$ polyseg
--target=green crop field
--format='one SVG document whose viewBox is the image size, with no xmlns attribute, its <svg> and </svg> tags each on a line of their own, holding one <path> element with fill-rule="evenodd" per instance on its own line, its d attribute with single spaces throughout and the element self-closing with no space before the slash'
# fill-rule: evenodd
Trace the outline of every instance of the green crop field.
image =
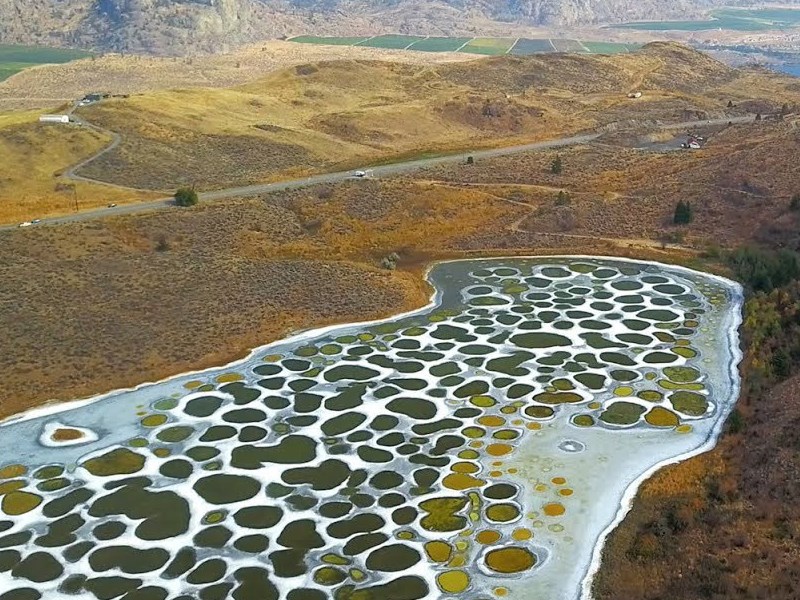
<svg viewBox="0 0 800 600">
<path fill-rule="evenodd" d="M 89 56 L 89 53 L 79 50 L 9 45 L 0 45 L 0 82 L 26 68 L 41 64 L 59 64 Z"/>
<path fill-rule="evenodd" d="M 553 47 L 548 39 L 534 39 L 520 38 L 510 53 L 516 55 L 527 55 L 539 53 L 545 53 L 554 52 Z"/>
<path fill-rule="evenodd" d="M 358 44 L 360 46 L 389 49 L 403 49 L 416 42 L 423 40 L 423 37 L 415 36 L 393 35 L 382 35 L 367 40 Z"/>
<path fill-rule="evenodd" d="M 456 51 L 472 39 L 472 38 L 429 37 L 413 44 L 409 49 L 418 51 L 439 52 L 449 52 Z"/>
<path fill-rule="evenodd" d="M 341 45 L 346 46 L 355 45 L 368 39 L 369 39 L 369 36 L 353 37 L 330 37 L 308 36 L 298 36 L 288 40 L 293 42 L 328 45 Z"/>
<path fill-rule="evenodd" d="M 712 19 L 697 21 L 662 21 L 625 23 L 617 26 L 623 28 L 654 31 L 678 30 L 685 31 L 699 31 L 713 29 L 724 29 L 736 31 L 758 31 L 791 28 L 800 26 L 800 9 L 792 9 L 766 8 L 764 9 L 720 9 L 711 12 Z"/>
<path fill-rule="evenodd" d="M 474 38 L 462 48 L 461 52 L 491 55 L 501 55 L 508 52 L 515 42 L 515 38 Z"/>
<path fill-rule="evenodd" d="M 458 52 L 488 55 L 502 55 L 508 53 L 519 56 L 543 53 L 561 52 L 611 54 L 637 50 L 639 45 L 604 42 L 597 42 L 563 39 L 491 38 L 425 37 L 398 35 L 382 35 L 374 37 L 335 37 L 297 36 L 288 41 L 302 43 L 359 46 L 390 49 L 404 49 L 431 52 Z"/>
</svg>

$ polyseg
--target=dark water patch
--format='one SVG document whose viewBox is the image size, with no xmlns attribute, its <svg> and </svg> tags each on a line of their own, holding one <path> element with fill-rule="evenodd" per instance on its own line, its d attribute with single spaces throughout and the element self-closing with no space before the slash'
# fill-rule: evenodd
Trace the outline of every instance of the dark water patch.
<svg viewBox="0 0 800 600">
<path fill-rule="evenodd" d="M 209 527 L 200 531 L 194 536 L 193 541 L 197 547 L 222 549 L 227 546 L 233 534 L 229 529 L 221 525 Z"/>
<path fill-rule="evenodd" d="M 225 393 L 230 394 L 234 397 L 234 403 L 238 405 L 247 404 L 256 400 L 260 397 L 260 391 L 254 388 L 250 388 L 241 382 L 234 382 L 220 387 L 220 391 Z"/>
<path fill-rule="evenodd" d="M 354 516 L 349 519 L 338 521 L 331 524 L 327 527 L 327 533 L 331 536 L 338 539 L 344 539 L 360 533 L 367 533 L 375 531 L 382 528 L 385 524 L 384 519 L 378 515 L 369 513 L 363 513 Z"/>
<path fill-rule="evenodd" d="M 213 442 L 231 438 L 237 434 L 236 428 L 227 425 L 225 426 L 211 426 L 205 431 L 199 439 L 202 442 Z"/>
<path fill-rule="evenodd" d="M 89 556 L 89 564 L 95 572 L 102 572 L 114 569 L 118 569 L 127 574 L 139 574 L 148 573 L 162 568 L 170 558 L 169 552 L 162 548 L 153 548 L 141 550 L 127 546 L 121 545 L 119 546 L 108 546 L 97 549 Z"/>
<path fill-rule="evenodd" d="M 403 544 L 390 544 L 372 551 L 368 556 L 366 562 L 367 569 L 384 572 L 395 572 L 407 570 L 416 564 L 421 560 L 421 554 L 416 550 Z"/>
<path fill-rule="evenodd" d="M 193 488 L 203 499 L 212 504 L 221 505 L 246 500 L 255 496 L 261 490 L 261 484 L 256 480 L 246 476 L 223 474 L 215 474 L 200 479 L 195 482 Z"/>
<path fill-rule="evenodd" d="M 186 579 L 187 583 L 194 585 L 208 584 L 222 579 L 227 574 L 227 564 L 223 559 L 212 558 L 204 561 L 195 567 L 188 575 Z"/>
<path fill-rule="evenodd" d="M 64 569 L 60 562 L 55 559 L 50 553 L 38 551 L 28 555 L 11 570 L 12 577 L 26 579 L 34 583 L 46 583 L 57 579 L 63 574 Z"/>
<path fill-rule="evenodd" d="M 270 580 L 268 571 L 259 567 L 254 567 L 243 567 L 236 570 L 234 576 L 239 583 L 238 587 L 233 591 L 233 596 L 234 600 L 278 600 L 279 596 L 278 590 Z"/>
<path fill-rule="evenodd" d="M 159 540 L 177 536 L 187 531 L 189 523 L 190 511 L 186 500 L 173 491 L 150 491 L 141 487 L 128 485 L 119 489 L 108 495 L 97 498 L 89 509 L 89 515 L 97 517 L 124 515 L 131 519 L 141 520 L 135 531 L 135 535 L 143 540 Z M 231 476 L 213 476 L 217 477 L 233 477 Z"/>
<path fill-rule="evenodd" d="M 350 538 L 344 546 L 342 551 L 345 556 L 354 556 L 362 553 L 388 541 L 388 536 L 382 533 L 369 533 L 354 536 Z"/>
<path fill-rule="evenodd" d="M 72 514 L 52 522 L 48 526 L 47 534 L 35 539 L 34 543 L 39 546 L 44 547 L 57 547 L 66 546 L 73 543 L 78 539 L 75 532 L 83 526 L 86 521 L 78 514 Z"/>
<path fill-rule="evenodd" d="M 393 412 L 401 414 L 417 420 L 429 420 L 436 416 L 437 412 L 437 406 L 432 402 L 418 398 L 409 398 L 401 397 L 391 400 L 386 406 L 387 409 Z M 458 395 L 458 390 L 455 394 Z"/>
<path fill-rule="evenodd" d="M 269 546 L 269 541 L 268 537 L 261 535 L 246 535 L 236 539 L 233 544 L 234 548 L 242 552 L 250 554 L 262 554 Z"/>
<path fill-rule="evenodd" d="M 340 486 L 350 476 L 350 469 L 347 464 L 335 459 L 329 459 L 322 462 L 317 467 L 302 467 L 291 469 L 284 471 L 282 478 L 284 482 L 290 485 L 297 485 L 310 484 L 313 489 L 318 491 L 334 489 Z"/>
<path fill-rule="evenodd" d="M 238 446 L 231 451 L 231 463 L 234 467 L 251 470 L 262 468 L 262 463 L 287 464 L 303 464 L 314 460 L 317 455 L 317 443 L 308 437 L 300 435 L 289 435 L 279 440 L 278 444 L 270 446 L 258 446 L 246 445 Z"/>
</svg>

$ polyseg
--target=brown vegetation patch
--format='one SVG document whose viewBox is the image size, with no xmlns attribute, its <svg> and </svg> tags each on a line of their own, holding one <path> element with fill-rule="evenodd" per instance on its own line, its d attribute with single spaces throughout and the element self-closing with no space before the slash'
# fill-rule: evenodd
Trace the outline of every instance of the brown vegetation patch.
<svg viewBox="0 0 800 600">
<path fill-rule="evenodd" d="M 173 190 L 183 185 L 196 185 L 204 189 L 212 189 L 263 182 L 273 178 L 278 174 L 301 173 L 307 170 L 321 168 L 325 163 L 313 157 L 304 147 L 277 142 L 254 135 L 207 135 L 197 132 L 177 131 L 166 140 L 148 136 L 140 131 L 130 129 L 123 132 L 123 142 L 120 147 L 107 153 L 80 170 L 79 175 L 124 186 L 143 189 Z"/>
<path fill-rule="evenodd" d="M 75 429 L 67 428 L 59 428 L 55 430 L 51 436 L 52 441 L 58 442 L 62 442 L 78 440 L 83 438 L 84 434 L 80 431 Z"/>
</svg>

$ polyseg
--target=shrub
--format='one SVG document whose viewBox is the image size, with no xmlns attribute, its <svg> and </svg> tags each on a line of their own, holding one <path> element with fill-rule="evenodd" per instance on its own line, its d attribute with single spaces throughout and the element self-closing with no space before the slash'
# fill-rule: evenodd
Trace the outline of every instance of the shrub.
<svg viewBox="0 0 800 600">
<path fill-rule="evenodd" d="M 798 193 L 793 196 L 790 201 L 790 210 L 795 211 L 796 211 L 800 210 L 800 193 Z"/>
<path fill-rule="evenodd" d="M 680 200 L 676 206 L 673 218 L 673 224 L 680 225 L 692 223 L 694 217 L 692 208 L 690 203 L 687 201 Z"/>
<path fill-rule="evenodd" d="M 556 206 L 568 206 L 571 202 L 571 198 L 569 194 L 562 189 L 558 194 L 555 202 Z"/>
<path fill-rule="evenodd" d="M 561 174 L 563 170 L 563 165 L 562 160 L 560 155 L 557 155 L 552 163 L 551 168 L 551 172 L 554 174 Z"/>
<path fill-rule="evenodd" d="M 745 420 L 742 414 L 738 408 L 734 408 L 734 410 L 730 414 L 727 420 L 727 428 L 729 433 L 733 434 L 737 434 L 745 430 L 746 425 Z"/>
<path fill-rule="evenodd" d="M 155 250 L 158 252 L 165 252 L 170 250 L 170 245 L 165 235 L 161 234 L 158 238 L 156 243 Z"/>
<path fill-rule="evenodd" d="M 193 206 L 197 204 L 199 200 L 197 192 L 192 188 L 183 187 L 177 190 L 174 196 L 177 205 L 183 207 Z"/>
</svg>

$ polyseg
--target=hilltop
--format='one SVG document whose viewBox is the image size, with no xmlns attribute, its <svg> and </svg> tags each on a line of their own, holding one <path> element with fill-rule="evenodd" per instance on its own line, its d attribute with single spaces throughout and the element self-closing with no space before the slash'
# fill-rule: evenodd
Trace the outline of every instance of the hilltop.
<svg viewBox="0 0 800 600">
<path fill-rule="evenodd" d="M 71 45 L 100 50 L 178 54 L 193 50 L 216 52 L 245 42 L 305 33 L 348 35 L 370 33 L 411 33 L 425 35 L 508 34 L 531 26 L 566 27 L 634 20 L 695 17 L 716 6 L 746 6 L 754 4 L 747 0 L 643 0 L 633 3 L 626 0 L 501 0 L 495 3 L 484 0 L 395 0 L 391 2 L 343 0 L 219 0 L 215 2 L 180 0 L 1 0 L 0 5 L 0 39 L 7 43 Z"/>
</svg>

